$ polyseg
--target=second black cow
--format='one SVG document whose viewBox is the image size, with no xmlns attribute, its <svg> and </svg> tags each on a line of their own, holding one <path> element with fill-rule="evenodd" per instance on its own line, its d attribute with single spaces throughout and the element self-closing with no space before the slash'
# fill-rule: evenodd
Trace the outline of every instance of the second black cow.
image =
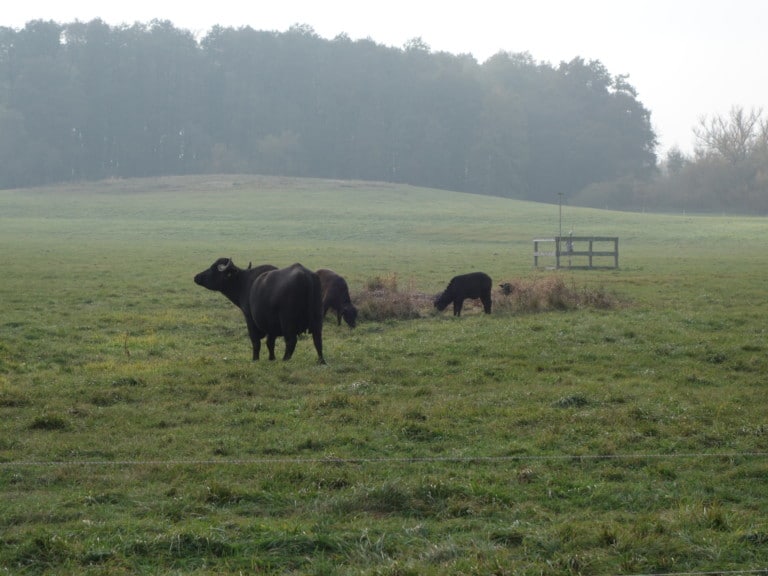
<svg viewBox="0 0 768 576">
<path fill-rule="evenodd" d="M 316 272 L 320 279 L 321 285 L 323 308 L 323 315 L 325 316 L 328 310 L 332 309 L 336 311 L 337 319 L 337 325 L 341 325 L 342 317 L 348 325 L 353 329 L 356 325 L 356 320 L 358 312 L 354 305 L 352 304 L 347 283 L 344 278 L 333 271 L 328 269 L 318 269 Z"/>
<path fill-rule="evenodd" d="M 485 314 L 490 314 L 492 305 L 491 294 L 492 281 L 489 275 L 482 272 L 473 272 L 468 274 L 458 275 L 452 278 L 447 287 L 434 301 L 435 306 L 439 311 L 443 311 L 449 304 L 453 303 L 453 312 L 454 316 L 460 316 L 463 305 L 465 299 L 474 299 L 479 298 L 482 302 Z"/>
<path fill-rule="evenodd" d="M 259 359 L 262 338 L 266 335 L 270 361 L 275 359 L 274 351 L 276 338 L 283 337 L 285 341 L 284 361 L 290 359 L 295 349 L 299 335 L 308 331 L 312 336 L 319 362 L 325 364 L 322 349 L 322 303 L 319 277 L 315 273 L 298 263 L 280 270 L 269 264 L 246 269 L 239 268 L 228 258 L 219 258 L 209 268 L 194 276 L 195 283 L 210 290 L 220 292 L 243 311 L 252 345 L 254 361 Z"/>
</svg>

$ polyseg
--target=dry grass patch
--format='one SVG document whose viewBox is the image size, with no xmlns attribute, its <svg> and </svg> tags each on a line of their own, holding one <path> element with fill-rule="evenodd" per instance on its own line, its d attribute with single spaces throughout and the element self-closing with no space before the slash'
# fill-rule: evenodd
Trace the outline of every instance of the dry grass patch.
<svg viewBox="0 0 768 576">
<path fill-rule="evenodd" d="M 539 278 L 507 281 L 500 284 L 500 288 L 494 299 L 494 311 L 499 312 L 522 313 L 540 312 L 552 310 L 573 310 L 581 308 L 591 308 L 607 310 L 618 308 L 621 304 L 620 298 L 609 292 L 603 287 L 578 287 L 574 282 L 568 283 L 561 276 L 548 276 L 543 278 Z"/>
<path fill-rule="evenodd" d="M 433 296 L 421 292 L 415 291 L 413 285 L 402 291 L 398 285 L 398 277 L 395 272 L 386 276 L 376 276 L 368 279 L 363 290 L 353 295 L 352 299 L 358 309 L 359 318 L 370 321 L 405 320 L 419 318 L 426 315 L 433 306 Z"/>
<path fill-rule="evenodd" d="M 573 281 L 569 283 L 559 275 L 506 281 L 500 284 L 499 288 L 493 295 L 493 312 L 499 314 L 511 314 L 574 310 L 584 308 L 589 308 L 605 310 L 615 309 L 621 306 L 621 300 L 603 287 L 578 287 Z M 412 285 L 403 290 L 399 287 L 397 274 L 393 273 L 387 276 L 376 276 L 367 280 L 363 289 L 354 295 L 352 299 L 357 307 L 361 318 L 369 321 L 406 320 L 429 316 L 434 310 L 434 295 L 415 290 Z M 475 302 L 479 305 L 479 301 L 467 300 L 466 304 L 471 308 Z"/>
</svg>

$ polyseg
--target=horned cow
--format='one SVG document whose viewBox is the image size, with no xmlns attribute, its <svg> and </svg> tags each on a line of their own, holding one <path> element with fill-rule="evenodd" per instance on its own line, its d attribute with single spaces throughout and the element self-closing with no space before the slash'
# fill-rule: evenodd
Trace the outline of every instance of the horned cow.
<svg viewBox="0 0 768 576">
<path fill-rule="evenodd" d="M 277 337 L 283 337 L 285 341 L 284 361 L 290 359 L 295 349 L 299 334 L 309 332 L 312 336 L 319 362 L 325 364 L 322 349 L 322 304 L 319 278 L 315 273 L 298 263 L 283 269 L 270 265 L 264 265 L 242 269 L 237 267 L 230 258 L 219 258 L 207 269 L 194 276 L 195 283 L 210 290 L 220 292 L 241 310 L 245 318 L 253 351 L 252 360 L 257 361 L 260 355 L 261 341 L 265 336 L 270 360 L 275 360 L 274 346 Z"/>
</svg>

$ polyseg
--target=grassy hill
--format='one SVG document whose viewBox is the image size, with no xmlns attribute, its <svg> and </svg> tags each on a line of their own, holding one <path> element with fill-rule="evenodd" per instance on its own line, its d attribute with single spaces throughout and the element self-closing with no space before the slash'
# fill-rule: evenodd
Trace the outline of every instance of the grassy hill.
<svg viewBox="0 0 768 576">
<path fill-rule="evenodd" d="M 375 183 L 225 176 L 117 181 L 0 193 L 0 491 L 0 570 L 31 574 L 286 573 L 307 574 L 626 574 L 756 569 L 768 566 L 768 514 L 763 503 L 768 480 L 768 425 L 764 399 L 768 378 L 765 219 L 636 214 L 563 207 L 563 229 L 582 235 L 620 236 L 620 269 L 608 271 L 533 271 L 532 239 L 557 234 L 558 206 Z M 192 276 L 221 255 L 247 262 L 331 267 L 346 276 L 355 295 L 362 296 L 373 278 L 385 278 L 401 293 L 435 294 L 457 273 L 481 269 L 500 281 L 616 296 L 609 308 L 581 304 L 538 312 L 508 305 L 499 293 L 491 317 L 471 307 L 461 319 L 423 309 L 420 319 L 365 321 L 354 331 L 327 321 L 323 337 L 329 367 L 316 366 L 310 341 L 302 339 L 291 362 L 252 363 L 243 318 L 224 298 L 193 285 Z"/>
</svg>

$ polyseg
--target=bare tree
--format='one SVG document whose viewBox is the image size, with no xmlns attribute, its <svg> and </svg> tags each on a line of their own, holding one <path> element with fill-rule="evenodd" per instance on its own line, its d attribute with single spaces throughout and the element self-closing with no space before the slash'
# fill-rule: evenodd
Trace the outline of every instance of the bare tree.
<svg viewBox="0 0 768 576">
<path fill-rule="evenodd" d="M 705 158 L 711 156 L 721 157 L 734 165 L 745 160 L 756 151 L 768 147 L 768 121 L 762 118 L 762 109 L 752 109 L 747 112 L 740 106 L 733 106 L 728 116 L 714 115 L 710 118 L 702 116 L 699 121 L 699 125 L 693 131 L 697 141 L 695 151 L 698 158 Z"/>
</svg>

